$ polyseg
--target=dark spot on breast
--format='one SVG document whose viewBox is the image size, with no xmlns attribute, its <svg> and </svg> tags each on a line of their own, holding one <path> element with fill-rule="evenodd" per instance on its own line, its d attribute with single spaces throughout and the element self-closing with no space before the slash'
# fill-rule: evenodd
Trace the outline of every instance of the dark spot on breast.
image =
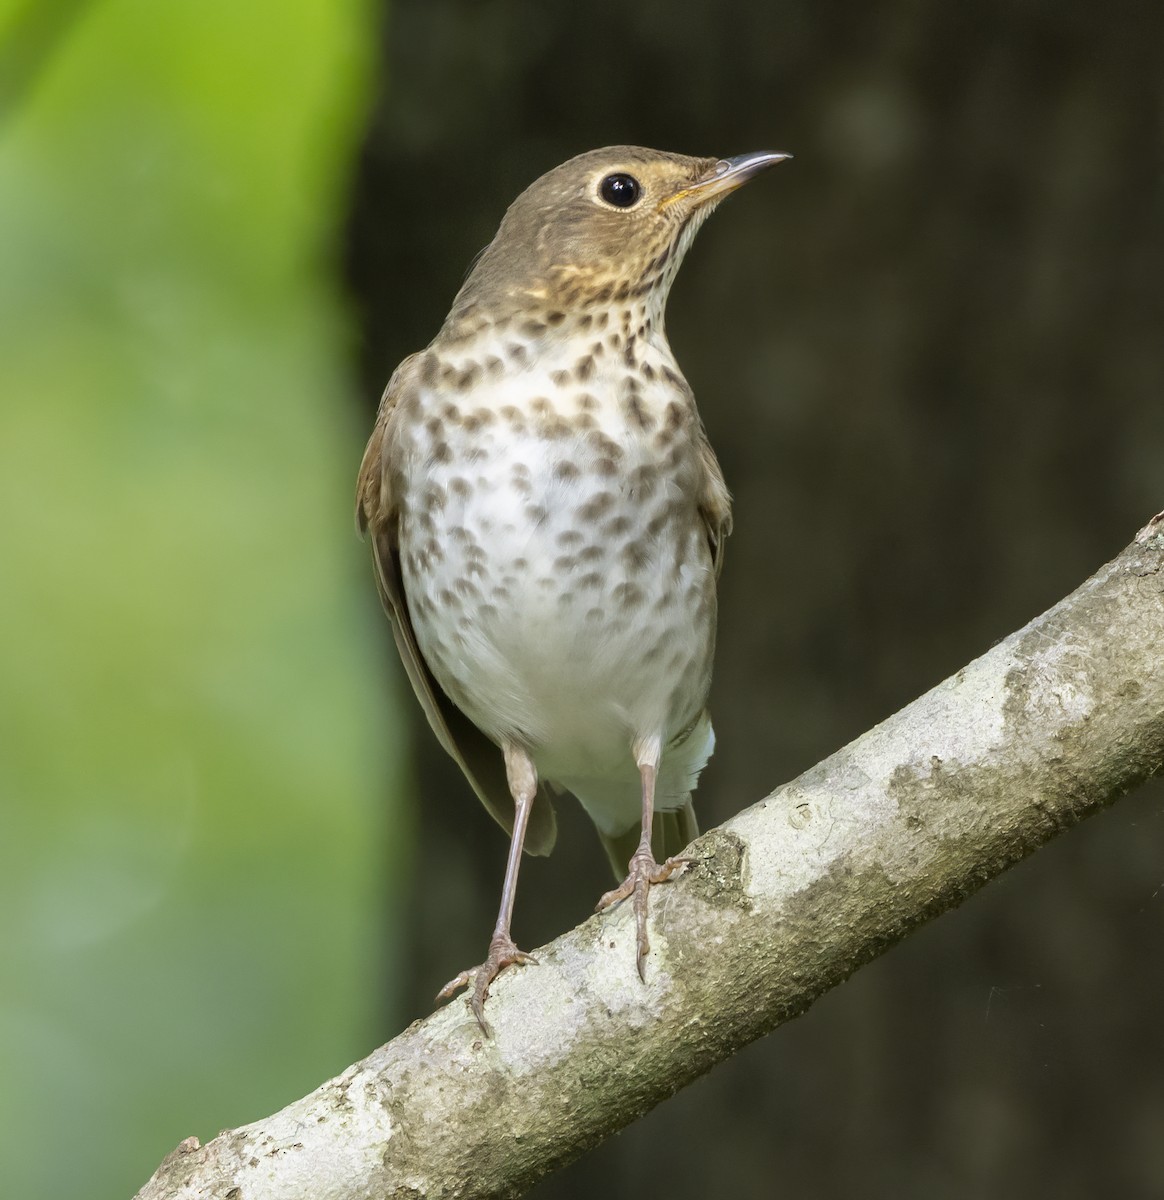
<svg viewBox="0 0 1164 1200">
<path fill-rule="evenodd" d="M 439 603 L 446 608 L 451 608 L 457 605 L 457 598 L 453 591 L 446 589 L 442 589 L 438 594 Z"/>
<path fill-rule="evenodd" d="M 558 387 L 564 387 L 568 385 L 571 379 L 570 372 L 565 370 L 556 370 L 551 373 L 551 381 Z"/>
<path fill-rule="evenodd" d="M 591 412 L 598 409 L 599 403 L 596 397 L 589 393 L 579 393 L 575 399 L 576 404 L 579 409 L 584 412 Z"/>
<path fill-rule="evenodd" d="M 652 364 L 648 361 L 644 361 L 640 366 L 641 373 L 648 382 L 654 380 L 656 373 Z"/>
<path fill-rule="evenodd" d="M 452 452 L 448 443 L 442 440 L 436 443 L 432 451 L 431 457 L 434 462 L 439 463 L 449 463 L 452 459 Z"/>
<path fill-rule="evenodd" d="M 456 477 L 449 481 L 449 491 L 454 495 L 462 499 L 468 498 L 472 493 L 472 487 L 464 477 Z"/>
<path fill-rule="evenodd" d="M 506 353 L 509 358 L 517 364 L 523 366 L 527 364 L 529 360 L 529 354 L 527 349 L 523 344 L 516 342 L 507 343 L 506 349 Z"/>
<path fill-rule="evenodd" d="M 566 481 L 578 478 L 581 472 L 575 463 L 567 461 L 560 461 L 554 468 L 554 474 L 556 478 Z"/>
<path fill-rule="evenodd" d="M 595 363 L 593 355 L 586 355 L 578 359 L 574 367 L 574 373 L 579 381 L 584 382 L 590 379 L 594 372 Z"/>
<path fill-rule="evenodd" d="M 579 517 L 585 521 L 596 521 L 603 517 L 616 503 L 616 498 L 611 492 L 600 492 L 581 505 L 577 510 Z"/>
<path fill-rule="evenodd" d="M 484 361 L 484 366 L 487 373 L 492 377 L 497 377 L 503 372 L 504 364 L 502 360 L 495 355 L 490 355 Z"/>
<path fill-rule="evenodd" d="M 621 559 L 629 571 L 640 571 L 650 562 L 650 557 L 647 544 L 645 539 L 638 539 L 628 543 L 621 552 Z"/>
<path fill-rule="evenodd" d="M 674 386 L 681 389 L 685 392 L 689 390 L 688 385 L 681 375 L 668 366 L 663 366 L 662 371 L 664 378 Z"/>
<path fill-rule="evenodd" d="M 546 325 L 539 320 L 530 319 L 523 322 L 520 327 L 521 334 L 531 338 L 538 338 L 546 331 Z"/>
<path fill-rule="evenodd" d="M 455 592 L 464 599 L 476 598 L 480 595 L 479 590 L 473 582 L 467 578 L 461 578 L 456 581 L 454 585 Z"/>
<path fill-rule="evenodd" d="M 613 589 L 612 595 L 617 604 L 624 609 L 631 609 L 640 607 L 646 602 L 646 595 L 642 588 L 636 584 L 624 581 Z"/>
<path fill-rule="evenodd" d="M 644 405 L 639 395 L 636 387 L 628 389 L 622 400 L 622 410 L 628 422 L 634 424 L 644 432 L 650 431 L 656 424 L 655 418 Z"/>
<path fill-rule="evenodd" d="M 480 368 L 474 363 L 469 363 L 462 370 L 458 376 L 457 381 L 457 389 L 462 392 L 470 390 L 475 384 L 481 373 Z"/>
<path fill-rule="evenodd" d="M 566 314 L 559 310 L 554 310 L 547 313 L 546 320 L 549 325 L 553 327 L 559 327 L 565 320 Z"/>
<path fill-rule="evenodd" d="M 577 323 L 579 330 L 586 331 L 590 329 L 593 322 L 593 315 L 587 312 L 582 314 Z"/>
<path fill-rule="evenodd" d="M 524 510 L 524 514 L 527 519 L 536 526 L 543 524 L 549 516 L 548 511 L 546 507 L 542 505 L 527 505 Z"/>
<path fill-rule="evenodd" d="M 534 397 L 529 403 L 530 409 L 535 415 L 542 416 L 548 415 L 554 411 L 554 407 L 550 400 L 545 397 Z"/>
<path fill-rule="evenodd" d="M 602 575 L 597 572 L 590 572 L 581 576 L 577 582 L 577 586 L 581 589 L 586 590 L 595 589 L 601 586 L 602 580 Z"/>
<path fill-rule="evenodd" d="M 657 490 L 659 483 L 659 471 L 653 464 L 645 463 L 633 469 L 630 474 L 629 481 L 632 491 L 636 498 L 640 500 L 651 497 Z"/>
<path fill-rule="evenodd" d="M 434 486 L 430 486 L 424 490 L 421 503 L 428 509 L 436 513 L 442 512 L 447 502 L 447 495 L 445 490 Z"/>
<path fill-rule="evenodd" d="M 420 382 L 425 386 L 430 387 L 435 385 L 439 369 L 439 365 L 437 360 L 433 354 L 426 354 L 421 361 L 420 374 Z"/>
<path fill-rule="evenodd" d="M 595 461 L 593 465 L 595 472 L 606 477 L 612 477 L 618 474 L 619 469 L 614 459 L 608 456 L 602 456 Z"/>
<path fill-rule="evenodd" d="M 602 547 L 595 545 L 590 545 L 583 549 L 578 556 L 581 562 L 596 562 L 606 558 L 606 552 Z"/>
<path fill-rule="evenodd" d="M 505 405 L 500 410 L 500 415 L 511 427 L 516 432 L 524 431 L 526 424 L 525 415 L 515 405 Z"/>
<path fill-rule="evenodd" d="M 600 430 L 594 430 L 589 433 L 586 440 L 591 448 L 600 455 L 608 457 L 617 462 L 623 457 L 622 447 L 614 440 Z"/>
<path fill-rule="evenodd" d="M 557 535 L 555 543 L 564 548 L 575 546 L 584 541 L 584 537 L 582 533 L 576 530 L 564 530 Z"/>
<path fill-rule="evenodd" d="M 555 558 L 553 562 L 553 569 L 559 573 L 569 573 L 576 567 L 576 560 L 573 556 L 567 555 L 562 555 Z"/>
</svg>

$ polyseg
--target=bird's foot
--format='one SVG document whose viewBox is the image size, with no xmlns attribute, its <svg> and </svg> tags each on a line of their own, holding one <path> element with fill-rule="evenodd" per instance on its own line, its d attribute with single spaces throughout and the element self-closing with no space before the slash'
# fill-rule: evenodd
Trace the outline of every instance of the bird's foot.
<svg viewBox="0 0 1164 1200">
<path fill-rule="evenodd" d="M 515 964 L 537 964 L 537 959 L 517 947 L 508 933 L 495 933 L 491 940 L 487 957 L 481 965 L 461 972 L 441 989 L 436 998 L 437 1002 L 447 1000 L 461 989 L 473 982 L 472 994 L 469 998 L 469 1005 L 481 1029 L 487 1037 L 493 1034 L 484 1016 L 484 1003 L 489 994 L 490 984 L 505 967 Z"/>
<path fill-rule="evenodd" d="M 692 860 L 682 856 L 670 857 L 661 864 L 657 863 L 649 849 L 636 851 L 630 861 L 628 875 L 621 885 L 603 895 L 596 906 L 596 911 L 600 911 L 624 899 L 633 896 L 633 905 L 636 921 L 637 968 L 641 979 L 645 982 L 645 961 L 650 948 L 646 927 L 649 890 L 651 886 L 669 880 L 673 874 L 685 868 Z"/>
</svg>

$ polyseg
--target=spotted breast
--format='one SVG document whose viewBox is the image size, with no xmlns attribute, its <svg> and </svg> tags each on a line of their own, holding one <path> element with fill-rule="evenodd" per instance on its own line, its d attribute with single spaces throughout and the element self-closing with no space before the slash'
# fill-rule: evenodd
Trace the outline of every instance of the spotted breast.
<svg viewBox="0 0 1164 1200">
<path fill-rule="evenodd" d="M 703 719 L 714 647 L 715 583 L 709 540 L 697 513 L 702 469 L 694 404 L 665 343 L 651 337 L 647 313 L 628 309 L 605 329 L 586 331 L 581 347 L 567 330 L 505 342 L 501 357 L 489 352 L 498 340 L 491 330 L 454 353 L 429 351 L 418 365 L 418 384 L 400 432 L 402 465 L 399 538 L 402 575 L 419 646 L 438 683 L 473 722 L 498 744 L 512 738 L 529 747 L 539 776 L 575 794 L 603 833 L 615 836 L 639 818 L 639 773 L 628 746 L 651 737 L 665 745 L 655 802 L 660 811 L 683 806 L 713 746 L 710 724 Z"/>
</svg>

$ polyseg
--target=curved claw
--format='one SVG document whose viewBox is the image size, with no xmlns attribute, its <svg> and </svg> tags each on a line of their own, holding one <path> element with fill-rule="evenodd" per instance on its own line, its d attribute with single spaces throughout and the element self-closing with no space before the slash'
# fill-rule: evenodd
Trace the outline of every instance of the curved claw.
<svg viewBox="0 0 1164 1200">
<path fill-rule="evenodd" d="M 636 921 L 636 964 L 640 977 L 645 983 L 645 963 L 650 948 L 646 927 L 649 890 L 651 886 L 668 881 L 676 871 L 680 871 L 694 860 L 683 856 L 672 856 L 661 864 L 657 863 L 649 849 L 637 851 L 631 858 L 627 877 L 618 887 L 607 892 L 600 898 L 595 911 L 600 911 L 633 895 L 633 905 Z"/>
<path fill-rule="evenodd" d="M 469 998 L 469 1005 L 478 1024 L 485 1036 L 492 1036 L 492 1031 L 484 1016 L 484 1002 L 488 996 L 491 983 L 504 968 L 511 965 L 538 964 L 534 956 L 519 949 L 508 935 L 495 934 L 490 943 L 489 952 L 485 961 L 478 966 L 461 972 L 444 986 L 436 996 L 437 1002 L 447 1000 L 474 980 L 473 992 Z"/>
</svg>

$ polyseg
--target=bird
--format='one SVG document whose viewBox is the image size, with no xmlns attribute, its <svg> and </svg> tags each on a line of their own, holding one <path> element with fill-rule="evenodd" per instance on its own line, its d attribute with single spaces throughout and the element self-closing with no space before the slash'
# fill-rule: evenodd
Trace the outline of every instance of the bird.
<svg viewBox="0 0 1164 1200">
<path fill-rule="evenodd" d="M 557 834 L 549 791 L 574 794 L 595 825 L 621 883 L 599 900 L 599 910 L 630 898 L 636 923 L 636 969 L 646 980 L 648 891 L 690 864 L 677 853 L 699 833 L 690 796 L 715 744 L 707 706 L 716 633 L 716 586 L 732 521 L 730 495 L 689 387 L 667 341 L 663 312 L 677 270 L 701 225 L 726 195 L 789 154 L 761 152 L 725 158 L 694 157 L 626 145 L 583 152 L 538 178 L 509 206 L 492 241 L 476 257 L 435 339 L 398 365 L 384 392 L 357 478 L 356 525 L 370 540 L 375 579 L 407 674 L 435 735 L 487 809 L 511 836 L 500 905 L 485 961 L 450 980 L 438 1001 L 469 987 L 469 1008 L 487 1035 L 484 1007 L 493 980 L 506 967 L 534 962 L 512 939 L 511 928 L 521 853 L 549 854 Z"/>
</svg>

